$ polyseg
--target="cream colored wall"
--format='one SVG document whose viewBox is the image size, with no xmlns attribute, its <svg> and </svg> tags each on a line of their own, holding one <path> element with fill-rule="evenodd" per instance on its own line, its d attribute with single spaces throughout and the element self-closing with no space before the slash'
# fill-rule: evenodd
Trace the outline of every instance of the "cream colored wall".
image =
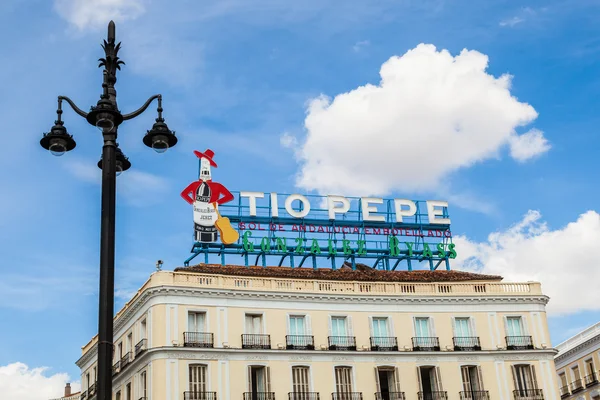
<svg viewBox="0 0 600 400">
<path fill-rule="evenodd" d="M 597 347 L 596 349 L 583 353 L 579 358 L 575 360 L 561 368 L 556 371 L 557 379 L 560 383 L 559 377 L 557 376 L 564 372 L 567 378 L 567 381 L 570 385 L 573 381 L 573 377 L 572 370 L 576 365 L 579 367 L 580 375 L 580 379 L 584 380 L 585 376 L 589 374 L 585 361 L 591 358 L 594 364 L 594 371 L 598 379 L 600 379 L 600 351 Z"/>
</svg>

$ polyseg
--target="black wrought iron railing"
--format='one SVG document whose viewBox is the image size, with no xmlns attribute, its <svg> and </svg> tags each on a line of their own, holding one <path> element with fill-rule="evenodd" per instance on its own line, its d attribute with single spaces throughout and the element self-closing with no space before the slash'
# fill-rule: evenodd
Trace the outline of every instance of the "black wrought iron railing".
<svg viewBox="0 0 600 400">
<path fill-rule="evenodd" d="M 197 391 L 185 391 L 184 394 L 184 400 L 217 400 L 217 393 L 215 392 Z"/>
<path fill-rule="evenodd" d="M 507 348 L 507 350 L 521 350 L 534 349 L 532 338 L 531 336 L 507 336 L 505 337 Z"/>
<path fill-rule="evenodd" d="M 120 367 L 120 360 L 114 364 L 112 368 L 112 372 L 113 376 L 119 373 Z"/>
<path fill-rule="evenodd" d="M 135 346 L 135 351 L 134 349 L 135 355 L 136 357 L 142 353 L 146 350 L 147 350 L 147 339 L 141 339 Z"/>
<path fill-rule="evenodd" d="M 356 344 L 356 340 L 354 336 L 328 336 L 328 344 L 329 350 L 347 350 L 354 351 L 357 349 Z M 353 391 L 348 393 L 354 393 Z"/>
<path fill-rule="evenodd" d="M 315 349 L 314 342 L 314 337 L 311 335 L 286 335 L 286 349 L 313 350 Z M 304 393 L 306 392 L 301 392 Z"/>
<path fill-rule="evenodd" d="M 332 393 L 332 400 L 362 400 L 363 396 L 362 392 L 336 392 Z"/>
<path fill-rule="evenodd" d="M 561 398 L 565 398 L 571 395 L 570 394 L 569 386 L 567 385 L 560 387 L 560 392 Z"/>
<path fill-rule="evenodd" d="M 242 349 L 271 349 L 270 335 L 266 334 L 242 334 Z M 269 392 L 259 392 L 262 393 L 271 393 Z M 260 400 L 266 400 L 264 399 L 257 399 Z"/>
<path fill-rule="evenodd" d="M 396 337 L 371 337 L 370 339 L 371 351 L 398 351 L 398 345 Z"/>
<path fill-rule="evenodd" d="M 80 400 L 84 400 L 87 399 L 87 395 L 88 397 L 87 391 L 83 391 L 80 396 Z"/>
<path fill-rule="evenodd" d="M 453 337 L 453 343 L 455 351 L 464 351 L 481 350 L 480 340 L 479 337 Z"/>
<path fill-rule="evenodd" d="M 376 392 L 375 395 L 375 399 L 378 400 L 405 400 L 405 393 L 403 392 Z"/>
<path fill-rule="evenodd" d="M 418 393 L 418 400 L 446 400 L 448 399 L 447 392 L 445 391 L 431 391 L 425 392 L 421 391 L 419 392 Z"/>
<path fill-rule="evenodd" d="M 320 394 L 317 392 L 289 392 L 288 395 L 288 400 L 320 400 Z"/>
<path fill-rule="evenodd" d="M 244 392 L 243 395 L 243 400 L 275 400 L 275 393 L 273 392 Z"/>
<path fill-rule="evenodd" d="M 88 389 L 88 393 L 90 398 L 94 395 L 96 394 L 97 381 L 95 383 L 91 385 Z"/>
<path fill-rule="evenodd" d="M 544 398 L 542 389 L 518 389 L 513 391 L 513 393 L 515 400 L 543 400 Z"/>
<path fill-rule="evenodd" d="M 584 381 L 585 381 L 586 388 L 589 387 L 590 387 L 599 383 L 597 374 L 593 372 L 591 373 L 585 377 Z"/>
<path fill-rule="evenodd" d="M 489 391 L 485 390 L 480 390 L 478 391 L 463 391 L 459 392 L 460 400 L 488 400 L 490 399 L 489 395 Z"/>
<path fill-rule="evenodd" d="M 184 332 L 184 347 L 212 348 L 213 348 L 214 344 L 214 337 L 213 333 L 203 332 Z"/>
<path fill-rule="evenodd" d="M 120 371 L 124 370 L 130 363 L 132 360 L 132 353 L 130 352 L 128 352 L 121 358 L 120 363 L 121 363 L 120 367 Z"/>
<path fill-rule="evenodd" d="M 576 379 L 571 383 L 570 388 L 571 386 L 571 393 L 573 394 L 583 390 L 584 389 L 583 384 L 581 379 Z"/>
<path fill-rule="evenodd" d="M 148 400 L 148 398 L 146 397 L 141 397 L 137 400 Z"/>
<path fill-rule="evenodd" d="M 413 351 L 440 351 L 439 338 L 437 337 L 413 337 L 412 339 Z M 437 393 L 436 391 L 432 393 Z"/>
</svg>

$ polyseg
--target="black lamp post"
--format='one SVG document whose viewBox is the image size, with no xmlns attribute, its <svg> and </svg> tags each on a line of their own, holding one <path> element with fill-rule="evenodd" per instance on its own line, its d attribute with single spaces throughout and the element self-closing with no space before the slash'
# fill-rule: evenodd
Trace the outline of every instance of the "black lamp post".
<svg viewBox="0 0 600 400">
<path fill-rule="evenodd" d="M 122 114 L 117 107 L 115 84 L 117 71 L 123 63 L 117 56 L 121 43 L 115 44 L 115 25 L 112 20 L 108 26 L 108 36 L 103 45 L 105 57 L 100 59 L 99 67 L 104 67 L 103 75 L 102 94 L 96 106 L 92 106 L 89 113 L 82 111 L 66 96 L 58 96 L 57 119 L 50 132 L 44 134 L 40 142 L 41 146 L 58 156 L 75 148 L 76 144 L 74 138 L 67 131 L 61 118 L 62 112 L 62 100 L 66 101 L 76 113 L 101 130 L 104 142 L 101 159 L 98 164 L 102 171 L 101 238 L 100 263 L 98 357 L 97 400 L 111 400 L 112 394 L 113 321 L 114 307 L 114 268 L 116 175 L 130 168 L 131 164 L 118 147 L 116 140 L 118 128 L 121 123 L 134 118 L 143 113 L 154 99 L 158 100 L 158 116 L 151 130 L 147 131 L 143 139 L 144 144 L 161 153 L 178 143 L 174 132 L 169 130 L 162 116 L 162 95 L 151 96 L 138 110 L 128 114 Z"/>
</svg>

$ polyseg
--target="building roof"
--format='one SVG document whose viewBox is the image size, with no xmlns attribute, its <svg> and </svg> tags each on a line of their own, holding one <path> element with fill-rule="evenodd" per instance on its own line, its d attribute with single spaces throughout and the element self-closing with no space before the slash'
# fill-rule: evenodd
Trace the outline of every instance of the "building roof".
<svg viewBox="0 0 600 400">
<path fill-rule="evenodd" d="M 316 279 L 346 281 L 411 282 L 447 282 L 470 281 L 499 281 L 503 279 L 501 276 L 489 275 L 453 270 L 435 270 L 391 271 L 377 270 L 363 264 L 357 264 L 354 271 L 347 263 L 340 269 L 321 268 L 315 269 L 311 267 L 294 268 L 288 267 L 272 267 L 225 265 L 215 264 L 201 264 L 192 266 L 176 268 L 174 272 L 192 272 L 225 275 L 302 279 Z"/>
<path fill-rule="evenodd" d="M 600 322 L 599 322 L 587 328 L 554 347 L 559 351 L 558 357 L 584 343 L 600 335 Z"/>
</svg>

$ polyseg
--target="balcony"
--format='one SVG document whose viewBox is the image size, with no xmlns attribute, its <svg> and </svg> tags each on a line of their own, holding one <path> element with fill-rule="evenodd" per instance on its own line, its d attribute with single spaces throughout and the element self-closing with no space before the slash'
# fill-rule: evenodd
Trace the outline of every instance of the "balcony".
<svg viewBox="0 0 600 400">
<path fill-rule="evenodd" d="M 397 337 L 371 337 L 370 339 L 371 351 L 398 351 Z"/>
<path fill-rule="evenodd" d="M 562 399 L 566 398 L 570 396 L 570 393 L 569 386 L 567 385 L 560 387 L 560 395 Z"/>
<path fill-rule="evenodd" d="M 375 399 L 378 400 L 405 400 L 405 393 L 403 392 L 378 392 L 376 393 L 375 394 Z"/>
<path fill-rule="evenodd" d="M 448 399 L 447 392 L 445 391 L 432 391 L 424 392 L 420 391 L 419 393 L 418 391 L 418 400 L 446 400 Z"/>
<path fill-rule="evenodd" d="M 134 349 L 135 355 L 135 357 L 137 357 L 145 351 L 147 350 L 147 339 L 143 339 L 135 345 L 135 351 Z"/>
<path fill-rule="evenodd" d="M 412 340 L 413 351 L 440 351 L 439 338 L 437 337 L 413 337 Z M 432 393 L 438 393 L 437 391 Z"/>
<path fill-rule="evenodd" d="M 455 351 L 476 351 L 481 350 L 480 340 L 479 337 L 453 337 L 453 343 Z"/>
<path fill-rule="evenodd" d="M 298 350 L 315 350 L 314 341 L 314 337 L 311 335 L 286 335 L 286 349 L 291 350 L 291 349 Z"/>
<path fill-rule="evenodd" d="M 463 391 L 459 392 L 460 398 L 460 400 L 490 400 L 489 393 L 489 391 L 485 390 L 481 390 L 483 391 Z"/>
<path fill-rule="evenodd" d="M 320 394 L 317 392 L 289 392 L 288 395 L 288 400 L 320 400 Z"/>
<path fill-rule="evenodd" d="M 213 333 L 197 332 L 184 332 L 184 347 L 209 348 L 213 348 L 214 344 L 214 338 Z"/>
<path fill-rule="evenodd" d="M 275 400 L 275 393 L 273 392 L 244 392 L 243 395 L 243 400 Z"/>
<path fill-rule="evenodd" d="M 137 400 L 148 400 L 148 398 L 146 397 L 141 397 Z"/>
<path fill-rule="evenodd" d="M 356 351 L 357 349 L 356 344 L 356 340 L 354 336 L 328 336 L 328 346 L 329 350 L 343 350 Z M 354 393 L 353 391 L 348 393 Z"/>
<path fill-rule="evenodd" d="M 184 394 L 184 400 L 217 400 L 217 396 L 216 392 L 193 391 L 192 391 L 185 391 Z"/>
<path fill-rule="evenodd" d="M 242 334 L 242 349 L 271 349 L 270 335 L 266 334 Z M 254 400 L 271 400 L 267 398 L 259 398 L 257 399 L 251 399 Z M 271 392 L 256 392 L 261 393 L 267 394 Z"/>
<path fill-rule="evenodd" d="M 120 363 L 120 371 L 122 371 L 131 363 L 132 359 L 132 353 L 130 352 L 128 352 L 121 358 Z"/>
<path fill-rule="evenodd" d="M 332 393 L 332 400 L 363 400 L 363 397 L 362 392 L 336 392 Z"/>
<path fill-rule="evenodd" d="M 120 360 L 113 365 L 112 370 L 112 375 L 114 376 L 119 373 L 120 367 Z"/>
<path fill-rule="evenodd" d="M 85 400 L 87 397 L 87 391 L 83 391 L 80 396 L 80 400 Z"/>
<path fill-rule="evenodd" d="M 544 400 L 543 391 L 540 389 L 518 389 L 520 390 L 515 390 L 513 391 L 514 397 L 515 400 Z"/>
<path fill-rule="evenodd" d="M 596 373 L 592 372 L 592 373 L 586 376 L 584 380 L 585 382 L 586 388 L 588 388 L 595 385 L 599 383 Z"/>
<path fill-rule="evenodd" d="M 88 389 L 88 394 L 90 398 L 96 394 L 97 381 L 95 383 L 91 385 Z"/>
<path fill-rule="evenodd" d="M 571 394 L 574 394 L 583 390 L 584 388 L 581 379 L 575 379 L 571 384 Z"/>
<path fill-rule="evenodd" d="M 532 338 L 531 336 L 507 336 L 505 337 L 507 348 L 507 350 L 525 350 L 534 349 Z"/>
</svg>

